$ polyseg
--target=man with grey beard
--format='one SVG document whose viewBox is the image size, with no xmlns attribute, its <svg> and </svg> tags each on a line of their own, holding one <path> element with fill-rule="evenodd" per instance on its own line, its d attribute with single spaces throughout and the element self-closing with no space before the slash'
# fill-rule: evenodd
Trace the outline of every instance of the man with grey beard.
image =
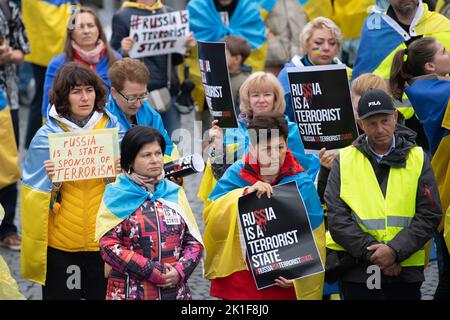
<svg viewBox="0 0 450 320">
<path fill-rule="evenodd" d="M 437 13 L 431 11 L 426 3 L 421 0 L 389 0 L 389 6 L 386 11 L 379 8 L 375 8 L 372 13 L 368 16 L 364 24 L 361 36 L 361 41 L 353 71 L 353 80 L 363 73 L 375 73 L 381 76 L 385 79 L 389 78 L 392 57 L 391 53 L 406 47 L 412 42 L 417 39 L 424 36 L 434 37 L 443 43 L 446 48 L 450 48 L 450 23 L 447 18 Z"/>
</svg>

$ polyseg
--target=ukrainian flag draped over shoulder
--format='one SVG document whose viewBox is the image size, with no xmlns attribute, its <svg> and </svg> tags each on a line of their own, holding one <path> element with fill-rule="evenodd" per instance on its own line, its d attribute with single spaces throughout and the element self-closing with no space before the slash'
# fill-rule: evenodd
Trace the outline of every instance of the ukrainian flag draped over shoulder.
<svg viewBox="0 0 450 320">
<path fill-rule="evenodd" d="M 71 13 L 71 6 L 78 4 L 79 0 L 22 0 L 22 11 L 23 21 L 25 25 L 31 48 L 31 53 L 26 56 L 26 61 L 42 66 L 47 66 L 52 58 L 63 51 L 66 35 L 67 26 Z"/>
<path fill-rule="evenodd" d="M 353 70 L 353 79 L 364 73 L 374 73 L 386 79 L 389 79 L 393 57 L 396 51 L 402 48 L 406 48 L 405 41 L 407 41 L 413 36 L 433 37 L 440 41 L 449 51 L 450 47 L 450 21 L 445 17 L 437 13 L 430 11 L 427 6 L 420 1 L 416 14 L 410 29 L 410 34 L 408 34 L 391 18 L 384 13 L 375 10 L 366 20 L 364 24 L 356 60 Z"/>
<path fill-rule="evenodd" d="M 243 163 L 241 159 L 231 166 L 217 183 L 210 196 L 210 203 L 203 212 L 203 220 L 205 224 L 204 240 L 206 253 L 205 266 L 205 276 L 209 279 L 225 277 L 237 271 L 248 270 L 243 255 L 243 241 L 240 237 L 238 227 L 238 200 L 245 188 L 250 186 L 250 183 L 241 178 L 238 174 L 243 167 Z M 310 179 L 303 171 L 295 175 L 282 179 L 279 184 L 296 181 L 301 195 L 304 201 L 313 232 L 322 260 L 325 261 L 325 232 L 323 220 L 323 211 L 316 191 Z M 294 281 L 297 298 L 302 300 L 322 298 L 324 278 L 324 272 L 313 276 Z"/>
<path fill-rule="evenodd" d="M 43 127 L 40 128 L 33 139 L 28 150 L 22 171 L 21 198 L 22 245 L 21 252 L 21 275 L 24 278 L 45 286 L 47 265 L 48 225 L 49 214 L 51 214 L 50 209 L 51 194 L 54 186 L 47 176 L 44 164 L 44 160 L 49 160 L 50 154 L 49 150 L 48 135 L 54 133 L 60 133 L 64 132 L 63 128 L 57 123 L 55 119 L 49 117 Z M 94 128 L 97 129 L 119 127 L 119 142 L 122 138 L 124 133 L 117 120 L 114 116 L 107 112 Z"/>
<path fill-rule="evenodd" d="M 425 76 L 414 81 L 405 91 L 416 113 L 419 117 L 429 141 L 432 154 L 431 164 L 435 175 L 442 207 L 443 217 L 439 230 L 444 229 L 444 237 L 448 248 L 450 248 L 450 145 L 450 79 L 441 78 L 429 79 L 431 76 Z"/>
<path fill-rule="evenodd" d="M 224 36 L 232 34 L 241 36 L 247 40 L 253 49 L 261 47 L 266 40 L 265 30 L 265 26 L 260 13 L 258 5 L 252 0 L 240 0 L 229 22 L 228 26 L 223 25 L 220 14 L 217 11 L 212 0 L 191 0 L 187 7 L 190 17 L 190 29 L 194 32 L 196 40 L 205 41 L 218 41 Z"/>
<path fill-rule="evenodd" d="M 164 162 L 169 162 L 175 160 L 179 158 L 179 154 L 176 145 L 172 141 L 169 136 L 165 128 L 161 117 L 158 112 L 155 111 L 146 100 L 144 100 L 136 115 L 137 124 L 143 126 L 148 126 L 152 127 L 160 132 L 163 136 L 166 143 L 166 147 L 164 157 Z M 106 109 L 117 118 L 122 127 L 127 131 L 133 127 L 128 120 L 126 116 L 121 110 L 114 99 L 111 94 L 106 105 Z"/>
<path fill-rule="evenodd" d="M 0 190 L 16 182 L 20 179 L 20 174 L 18 153 L 14 133 L 13 125 L 7 99 L 6 98 L 2 90 L 0 88 L 0 161 L 1 165 L 0 176 Z"/>
<path fill-rule="evenodd" d="M 425 132 L 430 143 L 430 149 L 432 154 L 435 153 L 442 138 L 450 132 L 443 125 L 443 121 L 446 110 L 448 110 L 450 95 L 450 78 L 446 79 L 439 79 L 433 76 L 434 80 L 429 77 L 421 77 L 414 81 L 410 86 L 405 89 L 405 92 L 409 99 L 424 128 Z"/>
<path fill-rule="evenodd" d="M 305 154 L 304 148 L 296 124 L 289 121 L 287 117 L 285 117 L 288 125 L 288 147 L 294 156 L 314 182 L 320 169 L 320 161 L 317 155 L 311 154 Z M 226 149 L 228 162 L 232 159 L 236 160 L 239 159 L 248 152 L 249 138 L 248 130 L 240 121 L 238 124 L 238 128 L 230 128 L 225 130 L 224 141 Z M 216 180 L 214 177 L 210 163 L 208 160 L 207 168 L 206 166 L 199 190 L 198 197 L 203 201 L 206 206 L 209 203 L 208 199 L 212 191 L 216 184 Z"/>
<path fill-rule="evenodd" d="M 189 11 L 190 23 L 190 30 L 194 32 L 194 36 L 196 40 L 205 41 L 218 41 L 223 37 L 227 35 L 237 35 L 246 39 L 249 43 L 252 49 L 250 56 L 246 59 L 245 63 L 252 67 L 253 71 L 262 71 L 265 65 L 267 46 L 265 30 L 265 26 L 259 4 L 252 0 L 240 0 L 229 22 L 229 26 L 224 26 L 220 14 L 218 13 L 212 0 L 190 0 L 186 9 Z M 185 64 L 189 66 L 190 76 L 196 87 L 192 94 L 195 101 L 198 107 L 199 111 L 203 111 L 204 101 L 205 98 L 199 70 L 197 48 L 194 48 L 190 56 L 185 60 Z M 180 69 L 180 79 L 185 78 Z"/>
<path fill-rule="evenodd" d="M 107 185 L 103 197 L 98 213 L 96 225 L 95 240 L 99 241 L 101 237 L 128 217 L 134 212 L 148 199 L 154 202 L 158 201 L 175 210 L 183 219 L 187 225 L 190 232 L 197 240 L 203 244 L 201 235 L 185 194 L 183 188 L 172 182 L 165 179 L 158 183 L 154 193 L 150 194 L 123 175 L 119 175 L 115 183 Z"/>
</svg>

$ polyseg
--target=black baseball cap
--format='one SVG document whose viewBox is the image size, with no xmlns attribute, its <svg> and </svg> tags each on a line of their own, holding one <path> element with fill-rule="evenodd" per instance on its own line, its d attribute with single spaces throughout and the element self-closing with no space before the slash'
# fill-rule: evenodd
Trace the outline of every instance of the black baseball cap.
<svg viewBox="0 0 450 320">
<path fill-rule="evenodd" d="M 378 114 L 393 114 L 396 110 L 392 99 L 385 91 L 378 89 L 371 88 L 363 94 L 359 101 L 358 106 L 358 114 L 360 119 L 365 119 L 371 116 Z"/>
</svg>

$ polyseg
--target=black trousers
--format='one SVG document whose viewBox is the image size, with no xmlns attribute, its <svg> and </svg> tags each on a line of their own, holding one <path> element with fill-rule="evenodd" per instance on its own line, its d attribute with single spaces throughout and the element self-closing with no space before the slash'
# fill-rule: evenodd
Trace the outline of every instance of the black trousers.
<svg viewBox="0 0 450 320">
<path fill-rule="evenodd" d="M 442 258 L 442 263 L 440 272 L 439 283 L 434 296 L 434 300 L 450 300 L 450 257 L 449 252 L 444 239 L 441 232 L 439 241 L 440 245 L 437 249 L 439 251 L 438 253 Z"/>
<path fill-rule="evenodd" d="M 43 300 L 104 300 L 106 296 L 106 292 L 107 280 L 104 276 L 104 264 L 99 252 L 67 252 L 48 247 L 47 254 L 47 270 L 46 285 L 42 287 L 42 296 Z"/>
<path fill-rule="evenodd" d="M 42 111 L 43 89 L 47 67 L 40 66 L 35 64 L 32 64 L 35 81 L 35 89 L 36 87 L 35 95 L 31 104 L 30 109 L 27 128 L 25 144 L 25 148 L 28 149 L 29 145 L 35 134 L 42 125 Z"/>
<path fill-rule="evenodd" d="M 17 196 L 18 192 L 16 183 L 8 186 L 0 190 L 0 203 L 3 207 L 5 211 L 5 216 L 0 226 L 0 240 L 3 240 L 6 236 L 17 233 L 17 228 L 14 224 L 15 215 L 17 200 Z"/>
<path fill-rule="evenodd" d="M 368 289 L 366 283 L 359 283 L 347 282 L 341 281 L 341 291 L 344 300 L 421 300 L 421 293 L 420 289 L 423 282 L 406 283 L 384 284 L 381 285 L 381 289 L 377 290 L 377 289 L 372 290 Z"/>
</svg>

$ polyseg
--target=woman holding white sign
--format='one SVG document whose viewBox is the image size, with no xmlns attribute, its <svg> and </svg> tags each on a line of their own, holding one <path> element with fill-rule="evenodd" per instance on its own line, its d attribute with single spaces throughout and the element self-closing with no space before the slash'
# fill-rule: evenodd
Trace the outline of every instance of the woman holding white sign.
<svg viewBox="0 0 450 320">
<path fill-rule="evenodd" d="M 240 89 L 240 108 L 241 112 L 238 117 L 238 129 L 227 129 L 224 133 L 222 128 L 217 125 L 217 121 L 213 121 L 210 131 L 211 146 L 210 149 L 210 160 L 205 171 L 199 191 L 199 197 L 206 202 L 216 182 L 235 161 L 239 159 L 248 151 L 249 135 L 247 127 L 252 118 L 257 115 L 266 112 L 275 112 L 283 114 L 285 110 L 285 102 L 283 98 L 284 92 L 277 78 L 272 73 L 256 72 L 251 75 L 242 85 Z M 297 126 L 294 122 L 287 121 L 288 129 L 288 145 L 295 157 L 314 182 L 320 167 L 318 156 L 306 154 L 298 131 Z"/>
<path fill-rule="evenodd" d="M 292 102 L 290 94 L 288 77 L 287 73 L 287 69 L 291 67 L 317 66 L 321 65 L 338 64 L 343 64 L 337 57 L 341 48 L 343 40 L 343 36 L 341 31 L 337 25 L 330 19 L 323 17 L 317 17 L 309 22 L 303 29 L 300 38 L 300 42 L 301 54 L 293 57 L 284 67 L 279 73 L 278 78 L 282 85 L 285 91 L 284 98 L 286 102 L 286 114 L 289 118 L 289 120 L 295 122 L 294 110 L 292 106 Z M 348 77 L 351 78 L 351 69 L 347 68 Z"/>
<path fill-rule="evenodd" d="M 115 183 L 107 186 L 98 214 L 96 228 L 96 239 L 99 239 L 102 257 L 107 264 L 108 286 L 106 300 L 191 300 L 192 296 L 187 281 L 200 261 L 203 251 L 203 241 L 183 188 L 165 178 L 163 157 L 166 145 L 163 137 L 156 129 L 143 126 L 135 126 L 127 132 L 121 144 L 121 160 L 122 172 Z"/>
<path fill-rule="evenodd" d="M 280 277 L 274 280 L 274 286 L 258 290 L 249 268 L 249 262 L 242 250 L 240 237 L 237 226 L 238 210 L 238 197 L 253 192 L 259 197 L 265 194 L 270 198 L 272 194 L 272 186 L 295 181 L 304 203 L 317 246 L 323 261 L 325 253 L 325 236 L 323 218 L 323 212 L 320 201 L 312 181 L 295 157 L 288 146 L 288 130 L 286 121 L 282 115 L 275 113 L 262 114 L 255 115 L 249 124 L 249 130 L 254 130 L 255 134 L 250 136 L 250 150 L 243 159 L 238 161 L 231 166 L 217 183 L 209 198 L 211 202 L 205 209 L 203 216 L 205 227 L 204 239 L 206 252 L 205 269 L 205 276 L 212 281 L 211 286 L 211 295 L 223 299 L 246 299 L 250 300 L 281 299 L 289 300 L 296 299 L 321 299 L 323 287 L 323 273 L 293 281 Z M 274 264 L 270 263 L 265 267 L 272 268 Z"/>
<path fill-rule="evenodd" d="M 91 9 L 82 7 L 73 14 L 67 27 L 67 33 L 65 45 L 63 53 L 53 58 L 49 64 L 46 72 L 42 105 L 42 115 L 45 119 L 51 106 L 49 104 L 49 93 L 54 81 L 56 75 L 61 68 L 68 62 L 74 61 L 90 68 L 98 74 L 109 89 L 110 83 L 107 76 L 108 68 L 117 60 L 121 59 L 121 56 L 110 47 L 107 41 L 106 36 L 100 21 L 95 12 Z"/>
<path fill-rule="evenodd" d="M 119 127 L 119 141 L 123 133 L 117 119 L 104 109 L 107 93 L 107 89 L 102 80 L 90 69 L 74 62 L 65 65 L 57 74 L 50 96 L 52 107 L 46 122 L 35 135 L 27 153 L 22 173 L 21 202 L 23 237 L 21 256 L 21 267 L 22 277 L 43 285 L 43 299 L 105 299 L 106 281 L 103 275 L 103 263 L 99 254 L 99 246 L 94 237 L 96 216 L 107 181 L 103 178 L 95 178 L 57 183 L 52 181 L 63 181 L 56 178 L 58 172 L 69 169 L 73 173 L 82 172 L 75 165 L 61 166 L 60 162 L 74 160 L 76 155 L 70 156 L 71 148 L 66 149 L 66 157 L 56 163 L 49 160 L 50 156 L 57 159 L 57 152 L 50 154 L 49 135 L 56 134 L 84 132 L 88 135 L 102 129 Z M 79 146 L 78 150 L 91 154 L 94 150 L 92 139 L 82 139 L 87 136 L 77 136 L 72 141 L 74 147 Z M 95 147 L 98 153 L 108 146 Z M 112 160 L 108 166 L 115 166 Z M 85 159 L 95 159 L 89 156 Z"/>
</svg>

